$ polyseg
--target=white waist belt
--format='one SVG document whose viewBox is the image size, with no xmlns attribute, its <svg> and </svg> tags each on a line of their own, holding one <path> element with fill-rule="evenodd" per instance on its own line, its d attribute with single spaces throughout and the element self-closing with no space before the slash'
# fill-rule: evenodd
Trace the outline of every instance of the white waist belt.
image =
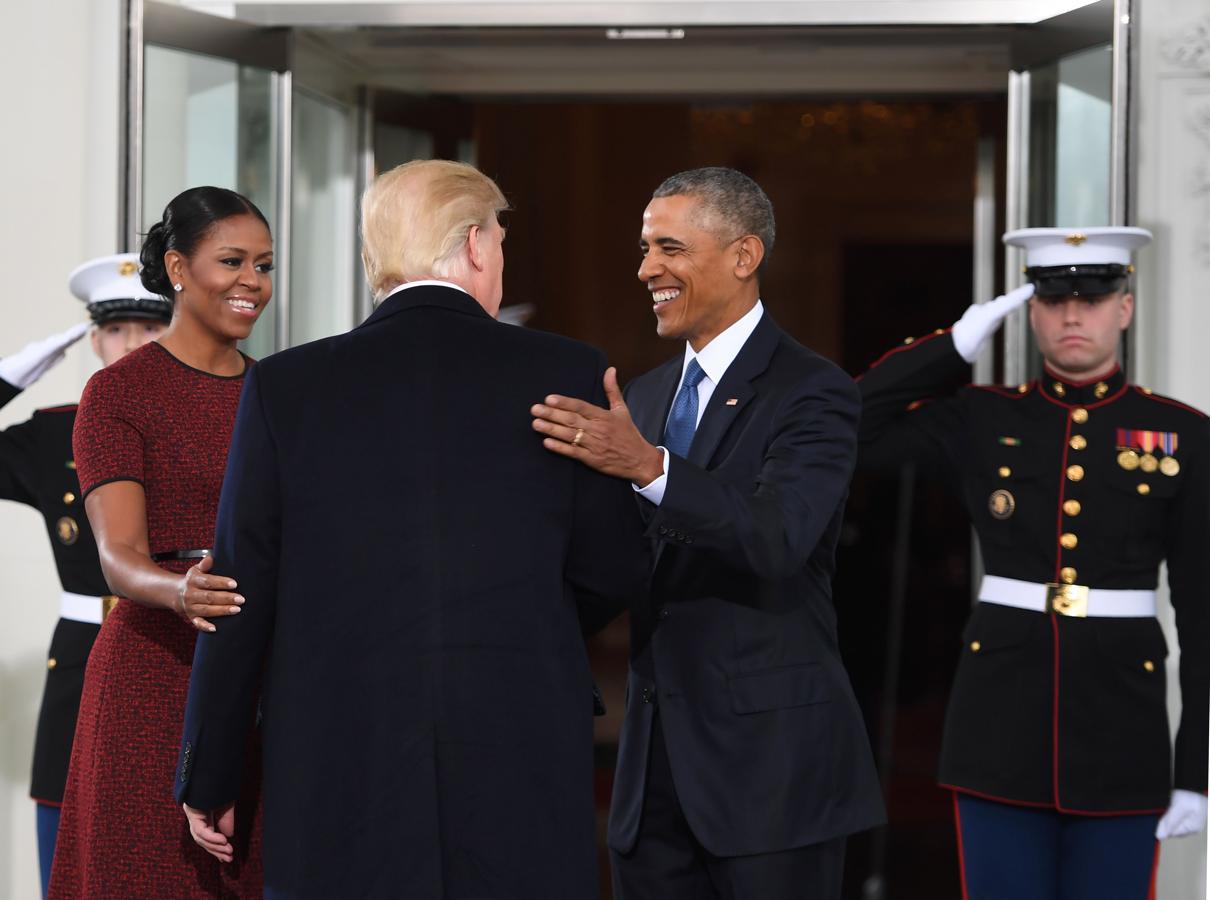
<svg viewBox="0 0 1210 900">
<path fill-rule="evenodd" d="M 60 606 L 60 618 L 100 625 L 102 623 L 103 601 L 102 597 L 82 595 L 66 592 L 62 592 Z"/>
<path fill-rule="evenodd" d="M 1154 617 L 1156 613 L 1156 594 L 1154 590 L 1120 590 L 1087 588 L 1079 585 L 1053 585 L 1029 582 L 992 575 L 983 577 L 978 596 L 980 601 L 1040 612 L 1055 612 L 1064 615 L 1082 617 Z"/>
</svg>

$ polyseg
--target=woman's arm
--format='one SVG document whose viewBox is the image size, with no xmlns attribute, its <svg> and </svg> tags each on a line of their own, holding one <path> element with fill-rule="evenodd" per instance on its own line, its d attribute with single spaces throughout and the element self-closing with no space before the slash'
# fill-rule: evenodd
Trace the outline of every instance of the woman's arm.
<svg viewBox="0 0 1210 900">
<path fill-rule="evenodd" d="M 213 562 L 207 557 L 181 575 L 166 571 L 151 561 L 147 531 L 144 487 L 137 482 L 121 480 L 100 485 L 86 497 L 85 507 L 98 546 L 102 570 L 112 591 L 144 606 L 172 610 L 202 631 L 216 630 L 206 617 L 234 615 L 239 612 L 245 598 L 232 592 L 238 586 L 234 580 L 208 573 Z"/>
</svg>

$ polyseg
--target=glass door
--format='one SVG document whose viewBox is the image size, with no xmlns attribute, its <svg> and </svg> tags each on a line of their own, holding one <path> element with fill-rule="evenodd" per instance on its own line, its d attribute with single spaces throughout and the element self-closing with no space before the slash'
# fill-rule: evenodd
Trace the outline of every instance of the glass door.
<svg viewBox="0 0 1210 900">
<path fill-rule="evenodd" d="M 1103 1 L 1049 21 L 1016 50 L 1021 65 L 1010 73 L 1005 229 L 1051 226 L 1083 227 L 1127 224 L 1129 191 L 1125 162 L 1128 156 L 1130 0 Z M 1004 324 L 1003 381 L 1010 384 L 1028 380 L 1040 373 L 1041 363 L 1023 308 Z M 1004 250 L 1004 290 L 1023 284 L 1023 251 L 1008 246 Z"/>
<path fill-rule="evenodd" d="M 276 263 L 274 298 L 242 349 L 254 357 L 262 357 L 287 345 L 290 298 L 291 75 L 287 66 L 286 33 L 262 29 L 160 3 L 131 4 L 132 26 L 143 39 L 130 53 L 140 55 L 128 69 L 132 82 L 127 93 L 134 108 L 127 115 L 127 244 L 136 250 L 145 231 L 160 218 L 167 202 L 184 189 L 202 184 L 223 187 L 243 193 L 263 211 L 273 231 Z"/>
</svg>

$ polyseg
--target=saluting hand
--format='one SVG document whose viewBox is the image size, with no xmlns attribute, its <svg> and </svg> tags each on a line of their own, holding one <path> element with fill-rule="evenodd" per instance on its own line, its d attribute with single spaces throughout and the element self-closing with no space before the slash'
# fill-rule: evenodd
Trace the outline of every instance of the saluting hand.
<svg viewBox="0 0 1210 900">
<path fill-rule="evenodd" d="M 198 564 L 191 567 L 181 579 L 178 595 L 178 613 L 200 631 L 214 632 L 217 628 L 204 617 L 226 616 L 237 614 L 245 600 L 241 595 L 232 592 L 237 586 L 237 582 L 227 577 L 208 574 L 213 566 L 213 558 L 207 555 Z"/>
<path fill-rule="evenodd" d="M 610 366 L 604 374 L 603 382 L 609 409 L 603 409 L 585 401 L 558 395 L 549 395 L 543 404 L 535 404 L 531 409 L 534 430 L 546 435 L 543 444 L 548 450 L 573 458 L 604 474 L 626 479 L 641 487 L 650 483 L 663 474 L 663 457 L 659 449 L 646 441 L 634 424 L 618 386 L 616 368 Z"/>
</svg>

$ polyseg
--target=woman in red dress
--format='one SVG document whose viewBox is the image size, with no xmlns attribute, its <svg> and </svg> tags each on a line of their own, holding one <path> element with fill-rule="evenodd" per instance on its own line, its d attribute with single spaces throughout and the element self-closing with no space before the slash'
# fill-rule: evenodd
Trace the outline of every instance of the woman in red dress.
<svg viewBox="0 0 1210 900">
<path fill-rule="evenodd" d="M 172 323 L 161 337 L 91 377 L 81 400 L 74 436 L 77 470 L 106 580 L 121 599 L 102 627 L 88 662 L 50 887 L 50 898 L 166 898 L 261 897 L 262 887 L 258 828 L 240 830 L 251 838 L 220 861 L 192 840 L 186 819 L 173 799 L 173 782 L 197 629 L 214 630 L 209 618 L 238 613 L 242 600 L 233 581 L 210 572 L 204 552 L 210 545 L 231 433 L 248 360 L 238 349 L 271 296 L 272 243 L 266 219 L 250 201 L 233 191 L 203 186 L 177 195 L 147 236 L 141 255 L 143 284 L 155 293 L 176 297 Z M 240 816 L 244 823 L 255 820 L 257 775 L 252 777 Z"/>
</svg>

